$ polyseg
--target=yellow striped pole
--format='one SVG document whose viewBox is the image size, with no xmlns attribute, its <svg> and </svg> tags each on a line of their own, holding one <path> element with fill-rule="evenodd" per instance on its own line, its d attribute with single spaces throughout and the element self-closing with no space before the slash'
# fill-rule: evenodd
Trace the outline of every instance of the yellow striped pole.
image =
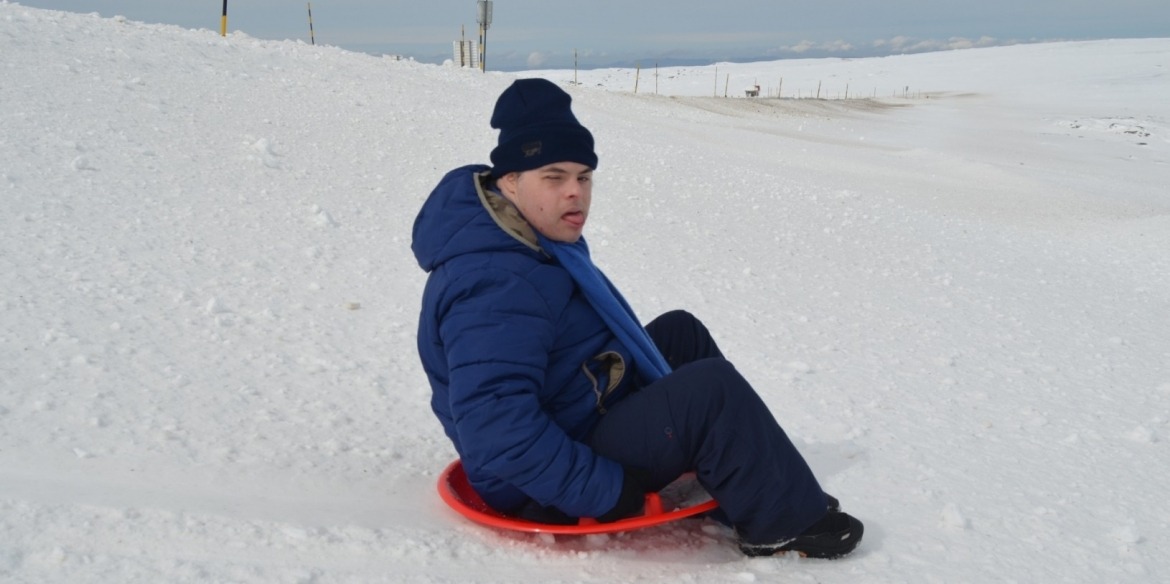
<svg viewBox="0 0 1170 584">
<path fill-rule="evenodd" d="M 486 31 L 484 25 L 480 22 L 479 31 L 479 63 L 481 72 L 485 72 L 484 56 L 485 58 L 485 45 Z"/>
<path fill-rule="evenodd" d="M 227 24 L 227 8 L 228 0 L 224 0 L 222 9 L 221 18 L 221 26 L 220 28 L 221 32 L 221 36 L 226 36 Z"/>
<path fill-rule="evenodd" d="M 308 17 L 310 33 L 311 43 L 313 45 L 315 45 L 315 38 L 314 36 L 313 25 L 311 7 L 311 2 L 308 2 Z"/>
</svg>

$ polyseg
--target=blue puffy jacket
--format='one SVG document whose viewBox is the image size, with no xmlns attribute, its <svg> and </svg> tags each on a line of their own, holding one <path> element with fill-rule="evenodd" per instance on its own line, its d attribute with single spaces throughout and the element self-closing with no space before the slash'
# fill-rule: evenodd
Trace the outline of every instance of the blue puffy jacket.
<svg viewBox="0 0 1170 584">
<path fill-rule="evenodd" d="M 424 204 L 414 224 L 412 249 L 419 264 L 429 275 L 423 296 L 418 333 L 418 351 L 432 389 L 432 408 L 458 452 L 472 485 L 490 507 L 506 512 L 515 510 L 530 498 L 576 517 L 597 517 L 616 505 L 624 475 L 619 463 L 598 456 L 583 442 L 606 408 L 626 392 L 633 372 L 624 372 L 630 356 L 581 293 L 567 271 L 541 251 L 531 228 L 507 200 L 487 188 L 487 166 L 468 166 L 451 171 L 439 183 Z"/>
</svg>

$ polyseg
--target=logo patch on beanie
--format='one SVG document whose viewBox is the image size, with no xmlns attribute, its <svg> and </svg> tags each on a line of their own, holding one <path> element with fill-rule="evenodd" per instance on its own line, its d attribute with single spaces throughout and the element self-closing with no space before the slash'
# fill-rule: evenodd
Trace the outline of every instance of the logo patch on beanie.
<svg viewBox="0 0 1170 584">
<path fill-rule="evenodd" d="M 542 141 L 535 141 L 523 144 L 521 147 L 525 158 L 529 158 L 540 155 L 542 150 Z"/>
</svg>

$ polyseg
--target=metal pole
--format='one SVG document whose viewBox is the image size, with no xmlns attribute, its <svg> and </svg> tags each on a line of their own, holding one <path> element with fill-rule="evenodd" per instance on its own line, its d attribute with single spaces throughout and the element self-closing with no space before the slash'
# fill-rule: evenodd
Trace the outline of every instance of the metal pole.
<svg viewBox="0 0 1170 584">
<path fill-rule="evenodd" d="M 476 56 L 473 49 L 472 41 L 460 40 L 459 51 L 460 53 L 459 58 L 461 67 L 470 68 L 475 66 L 475 60 Z"/>
<path fill-rule="evenodd" d="M 311 43 L 313 45 L 315 45 L 315 39 L 314 35 L 312 18 L 311 7 L 311 2 L 308 2 L 308 17 L 310 33 Z"/>
<path fill-rule="evenodd" d="M 480 64 L 481 72 L 486 72 L 486 43 L 487 31 L 490 26 L 492 19 L 492 0 L 478 0 L 477 5 L 477 22 L 480 27 Z"/>
</svg>

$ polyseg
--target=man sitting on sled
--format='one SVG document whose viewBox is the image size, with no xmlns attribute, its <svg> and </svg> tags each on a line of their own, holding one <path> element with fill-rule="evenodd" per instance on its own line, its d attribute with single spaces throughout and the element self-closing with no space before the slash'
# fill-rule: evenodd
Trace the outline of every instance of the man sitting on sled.
<svg viewBox="0 0 1170 584">
<path fill-rule="evenodd" d="M 862 523 L 840 510 L 835 499 L 824 494 L 811 470 L 752 387 L 724 357 L 704 325 L 686 311 L 668 312 L 642 327 L 622 296 L 591 260 L 582 232 L 590 209 L 593 173 L 598 164 L 592 134 L 573 116 L 570 95 L 544 79 L 518 79 L 499 96 L 490 124 L 501 132 L 489 166 L 475 165 L 455 169 L 444 176 L 426 201 L 414 224 L 412 249 L 421 267 L 429 273 L 423 296 L 418 335 L 419 355 L 433 391 L 432 407 L 459 454 L 471 485 L 490 507 L 511 516 L 555 524 L 589 516 L 605 523 L 640 513 L 646 492 L 657 491 L 690 470 L 719 504 L 721 512 L 737 532 L 743 553 L 754 556 L 793 551 L 812 557 L 834 558 L 850 553 L 862 538 Z"/>
</svg>

